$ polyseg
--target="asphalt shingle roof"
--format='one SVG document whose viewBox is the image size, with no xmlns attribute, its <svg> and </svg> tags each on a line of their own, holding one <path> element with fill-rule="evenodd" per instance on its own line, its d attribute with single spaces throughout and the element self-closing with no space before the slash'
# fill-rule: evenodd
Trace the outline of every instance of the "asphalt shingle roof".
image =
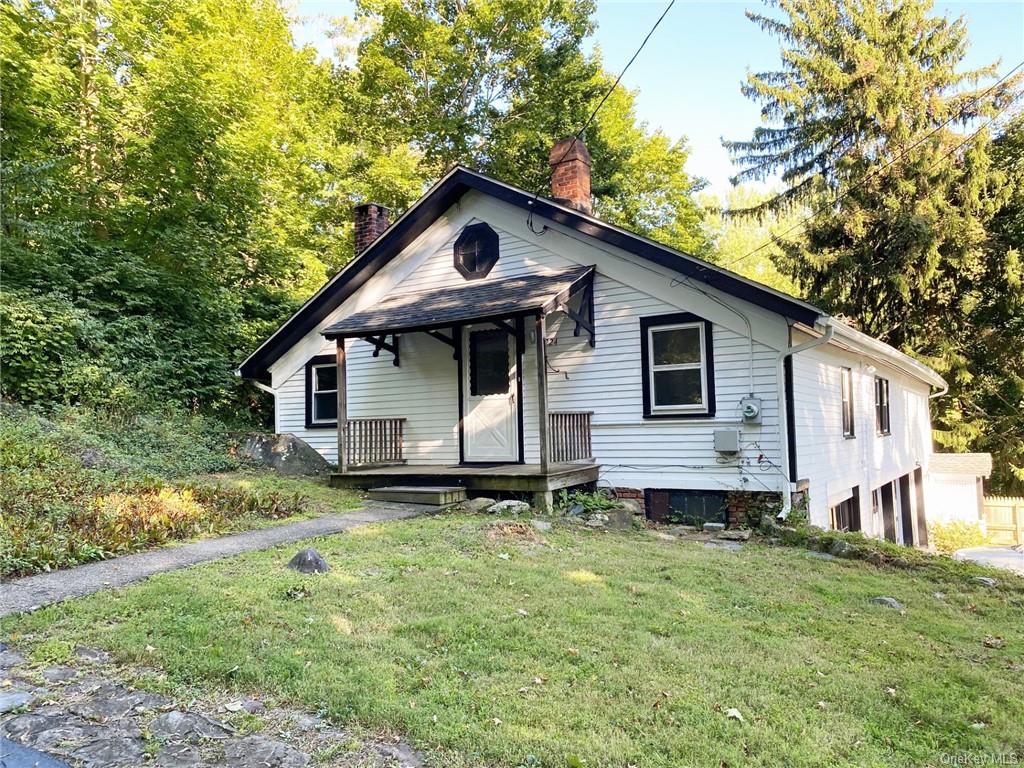
<svg viewBox="0 0 1024 768">
<path fill-rule="evenodd" d="M 993 466 L 991 454 L 987 453 L 936 453 L 931 455 L 930 464 L 930 472 L 940 474 L 953 474 L 987 478 L 991 475 Z"/>
<path fill-rule="evenodd" d="M 570 291 L 582 285 L 593 271 L 593 267 L 580 267 L 553 274 L 533 274 L 503 279 L 472 281 L 462 285 L 391 296 L 373 307 L 353 314 L 325 328 L 322 332 L 327 338 L 350 337 L 418 330 L 443 328 L 472 321 L 550 312 L 560 298 L 567 297 Z"/>
</svg>

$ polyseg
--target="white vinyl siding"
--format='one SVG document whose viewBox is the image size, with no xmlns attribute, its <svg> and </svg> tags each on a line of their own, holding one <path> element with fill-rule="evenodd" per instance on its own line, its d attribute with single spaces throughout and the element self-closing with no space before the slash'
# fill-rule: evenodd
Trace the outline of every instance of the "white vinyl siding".
<svg viewBox="0 0 1024 768">
<path fill-rule="evenodd" d="M 578 244 L 557 254 L 562 242 L 553 231 L 540 238 L 528 233 L 523 216 L 495 214 L 492 207 L 479 210 L 464 201 L 458 224 L 426 254 L 413 248 L 361 289 L 369 297 L 466 284 L 453 265 L 452 246 L 464 224 L 484 219 L 500 236 L 500 258 L 485 280 L 559 271 L 582 264 L 596 265 L 595 292 L 596 349 L 589 346 L 586 332 L 573 336 L 574 322 L 559 312 L 549 317 L 549 411 L 591 411 L 595 460 L 601 467 L 600 485 L 640 488 L 777 491 L 782 481 L 777 350 L 757 340 L 753 345 L 752 376 L 754 394 L 762 400 L 762 423 L 744 424 L 740 415 L 740 400 L 750 394 L 750 343 L 740 319 L 693 290 L 653 277 L 647 268 Z M 371 344 L 349 340 L 349 417 L 405 417 L 406 457 L 410 464 L 451 464 L 459 462 L 456 365 L 450 347 L 422 333 L 401 335 L 401 367 L 394 367 L 388 354 L 373 359 Z M 643 420 L 643 391 L 645 381 L 640 352 L 640 317 L 686 312 L 712 320 L 716 417 Z M 333 430 L 304 430 L 304 377 L 300 367 L 278 384 L 278 431 L 296 433 L 332 460 L 336 460 L 336 437 Z M 526 462 L 538 462 L 536 391 L 537 378 L 532 318 L 527 318 L 523 366 L 523 415 Z M 713 450 L 713 430 L 726 427 L 741 429 L 742 452 L 726 460 Z M 760 317 L 754 332 L 785 339 L 786 322 L 779 316 Z M 334 344 L 308 337 L 306 355 L 333 353 Z M 354 310 L 355 300 L 334 313 L 324 324 Z M 738 302 L 746 313 L 760 311 Z M 635 286 L 651 284 L 650 292 Z M 659 291 L 672 301 L 651 294 Z M 305 364 L 296 358 L 291 367 Z"/>
<path fill-rule="evenodd" d="M 894 369 L 885 368 L 884 374 L 889 380 L 889 403 L 892 438 L 876 437 L 875 387 L 876 369 L 882 374 L 881 364 L 828 344 L 795 355 L 793 359 L 795 419 L 798 479 L 808 479 L 811 523 L 822 526 L 829 524 L 829 509 L 849 497 L 852 487 L 860 486 L 861 520 L 866 535 L 882 536 L 872 515 L 872 490 L 926 465 L 931 451 L 928 399 L 929 386 Z M 843 433 L 843 411 L 842 378 L 844 368 L 851 371 L 854 417 L 853 428 L 859 439 L 849 440 Z M 792 343 L 798 345 L 809 338 L 798 332 Z"/>
</svg>

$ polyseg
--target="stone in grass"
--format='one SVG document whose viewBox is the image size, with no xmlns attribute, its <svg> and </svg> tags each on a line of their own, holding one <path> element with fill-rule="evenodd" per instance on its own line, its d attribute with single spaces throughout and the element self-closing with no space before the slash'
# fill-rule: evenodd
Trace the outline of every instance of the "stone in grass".
<svg viewBox="0 0 1024 768">
<path fill-rule="evenodd" d="M 998 585 L 998 581 L 994 578 L 983 576 L 978 576 L 971 579 L 972 583 L 982 585 L 988 587 L 994 587 Z"/>
<path fill-rule="evenodd" d="M 27 691 L 12 689 L 0 692 L 0 714 L 4 714 L 26 706 L 33 701 L 33 694 Z"/>
<path fill-rule="evenodd" d="M 59 684 L 69 682 L 75 678 L 79 674 L 77 670 L 73 668 L 64 666 L 52 666 L 43 670 L 41 675 L 46 682 L 53 684 Z"/>
<path fill-rule="evenodd" d="M 6 669 L 19 666 L 26 661 L 25 656 L 19 652 L 12 649 L 0 650 L 0 669 Z"/>
<path fill-rule="evenodd" d="M 879 596 L 871 599 L 870 602 L 873 604 L 879 605 L 896 610 L 901 610 L 905 607 L 901 603 L 894 598 L 886 596 Z"/>
<path fill-rule="evenodd" d="M 724 531 L 725 527 L 725 524 L 720 522 L 705 522 L 702 527 L 703 532 L 718 533 Z"/>
<path fill-rule="evenodd" d="M 551 530 L 552 526 L 550 522 L 544 520 L 538 519 L 531 520 L 531 524 L 536 530 L 541 531 L 547 531 Z"/>
<path fill-rule="evenodd" d="M 329 571 L 330 567 L 318 551 L 312 548 L 308 548 L 300 551 L 289 561 L 288 566 L 291 569 L 304 574 L 325 573 Z"/>
<path fill-rule="evenodd" d="M 225 747 L 225 760 L 224 765 L 233 768 L 250 768 L 257 765 L 266 768 L 303 768 L 311 761 L 308 755 L 284 743 L 271 740 L 259 735 L 253 735 L 228 743 Z"/>
<path fill-rule="evenodd" d="M 734 541 L 746 541 L 750 539 L 752 532 L 750 529 L 733 529 L 731 530 L 722 531 L 718 536 L 719 539 Z"/>
<path fill-rule="evenodd" d="M 473 513 L 479 513 L 489 509 L 497 503 L 495 499 L 486 497 L 479 497 L 470 499 L 464 504 L 466 511 Z"/>
<path fill-rule="evenodd" d="M 161 748 L 157 753 L 154 765 L 158 768 L 193 768 L 202 765 L 202 757 L 199 749 L 193 745 L 183 744 L 171 744 Z"/>
<path fill-rule="evenodd" d="M 829 553 L 836 557 L 849 558 L 855 553 L 853 547 L 847 542 L 841 539 L 835 539 L 829 549 Z"/>
<path fill-rule="evenodd" d="M 85 646 L 77 646 L 74 650 L 75 656 L 84 661 L 99 664 L 108 664 L 110 661 L 110 654 L 103 650 Z"/>
<path fill-rule="evenodd" d="M 567 511 L 566 514 L 571 517 L 580 517 L 586 512 L 586 508 L 583 504 L 577 503 L 571 506 Z"/>
<path fill-rule="evenodd" d="M 738 551 L 742 549 L 742 544 L 738 542 L 728 541 L 711 540 L 705 542 L 704 545 L 706 548 L 730 551 Z"/>
<path fill-rule="evenodd" d="M 505 500 L 496 503 L 487 508 L 487 511 L 492 514 L 521 514 L 529 511 L 531 507 L 528 503 L 517 500 Z"/>
<path fill-rule="evenodd" d="M 150 735 L 163 742 L 194 742 L 206 739 L 225 739 L 229 737 L 231 732 L 227 727 L 199 714 L 183 712 L 177 710 L 158 715 L 149 726 Z"/>
</svg>

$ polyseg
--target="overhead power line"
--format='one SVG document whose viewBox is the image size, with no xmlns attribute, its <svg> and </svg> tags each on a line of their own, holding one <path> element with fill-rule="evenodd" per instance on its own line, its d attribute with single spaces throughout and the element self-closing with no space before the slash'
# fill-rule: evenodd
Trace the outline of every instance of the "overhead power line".
<svg viewBox="0 0 1024 768">
<path fill-rule="evenodd" d="M 870 172 L 855 185 L 831 202 L 831 206 L 842 201 L 880 173 L 907 156 L 914 149 L 924 143 L 950 124 L 963 117 L 969 107 L 975 104 L 990 93 L 998 86 L 1024 67 L 1024 60 L 1014 67 L 984 91 L 974 97 L 957 112 L 892 158 Z M 809 214 L 778 235 L 773 235 L 762 244 L 727 263 L 718 266 L 728 268 L 768 247 L 821 214 L 825 210 L 820 210 Z M 1000 114 L 1012 105 L 1020 97 L 1017 95 L 1000 108 L 994 116 L 927 169 L 930 170 L 975 138 L 985 128 L 993 124 Z"/>
<path fill-rule="evenodd" d="M 671 0 L 668 4 L 627 63 L 620 72 L 613 84 L 606 92 L 583 125 L 573 136 L 573 140 L 556 163 L 552 164 L 552 169 L 563 161 L 574 148 L 577 142 L 581 140 L 584 133 L 608 99 L 620 83 L 623 77 L 642 51 L 660 24 L 674 5 L 676 0 Z"/>
</svg>

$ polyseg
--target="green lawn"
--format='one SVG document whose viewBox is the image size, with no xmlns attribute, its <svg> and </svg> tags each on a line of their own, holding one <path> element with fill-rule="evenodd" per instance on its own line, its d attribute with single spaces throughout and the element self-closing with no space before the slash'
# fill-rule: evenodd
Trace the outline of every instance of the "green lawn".
<svg viewBox="0 0 1024 768">
<path fill-rule="evenodd" d="M 162 666 L 173 682 L 272 694 L 345 722 L 404 733 L 441 765 L 680 766 L 942 765 L 942 754 L 1021 752 L 1024 736 L 1024 582 L 1007 574 L 995 590 L 971 584 L 965 572 L 935 575 L 812 558 L 800 550 L 749 545 L 737 553 L 657 538 L 646 532 L 610 534 L 561 527 L 543 534 L 543 544 L 489 539 L 484 518 L 456 514 L 374 526 L 314 542 L 334 567 L 325 577 L 301 577 L 283 567 L 298 546 L 256 553 L 159 577 L 114 594 L 98 595 L 0 623 L 0 630 L 28 646 L 48 638 L 101 645 L 123 660 Z M 868 603 L 877 595 L 891 595 L 906 605 L 904 613 Z M 743 723 L 725 716 L 730 707 L 740 710 Z M 1001 638 L 1001 648 L 987 647 L 985 637 Z"/>
</svg>

